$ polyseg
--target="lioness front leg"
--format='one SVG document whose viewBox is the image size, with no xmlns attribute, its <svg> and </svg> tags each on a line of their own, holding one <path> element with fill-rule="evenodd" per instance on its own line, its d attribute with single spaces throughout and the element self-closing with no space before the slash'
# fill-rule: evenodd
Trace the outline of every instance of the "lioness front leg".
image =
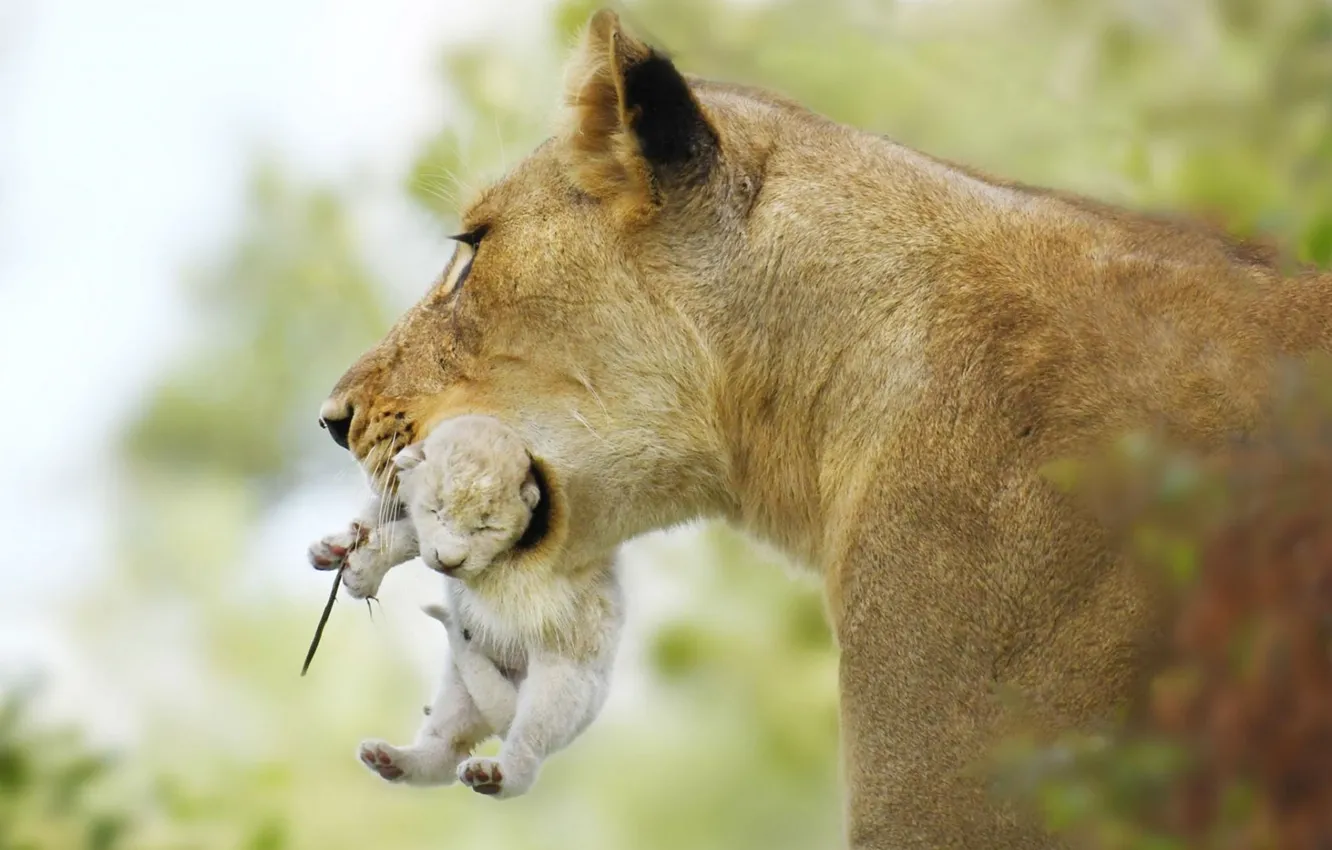
<svg viewBox="0 0 1332 850">
<path fill-rule="evenodd" d="M 977 578 L 989 567 L 971 550 L 923 537 L 913 548 L 914 527 L 887 541 L 892 551 L 881 551 L 878 540 L 852 547 L 846 560 L 834 566 L 830 595 L 840 651 L 840 702 L 849 845 L 850 850 L 1037 850 L 1058 846 L 1035 820 L 1021 818 L 991 793 L 984 761 L 1012 726 L 996 691 L 992 624 L 1000 603 Z"/>
<path fill-rule="evenodd" d="M 982 760 L 1002 738 L 985 676 L 978 670 L 971 687 L 950 687 L 911 661 L 928 664 L 929 655 L 916 655 L 922 644 L 904 632 L 901 646 L 889 650 L 865 629 L 859 635 L 847 633 L 840 660 L 842 733 L 845 779 L 848 795 L 848 837 L 850 850 L 1037 850 L 1056 846 L 1051 838 L 1033 824 L 1023 823 L 989 796 Z"/>
<path fill-rule="evenodd" d="M 861 510 L 881 520 L 873 533 L 843 542 L 843 555 L 830 566 L 828 591 L 840 649 L 841 712 L 849 806 L 849 837 L 852 850 L 954 849 L 959 850 L 1039 850 L 1063 845 L 1046 831 L 1034 807 L 1008 805 L 991 785 L 995 746 L 1017 732 L 1045 737 L 1065 731 L 1085 731 L 1113 721 L 1122 709 L 1140 710 L 1165 633 L 1151 587 L 1127 560 L 1103 556 L 1095 573 L 1069 573 L 1068 563 L 1095 562 L 1104 545 L 1100 531 L 1048 483 L 1034 475 L 986 499 L 900 478 L 869 497 Z M 1046 530 L 1039 540 L 1006 538 L 1009 528 Z M 945 481 L 943 470 L 922 480 Z"/>
</svg>

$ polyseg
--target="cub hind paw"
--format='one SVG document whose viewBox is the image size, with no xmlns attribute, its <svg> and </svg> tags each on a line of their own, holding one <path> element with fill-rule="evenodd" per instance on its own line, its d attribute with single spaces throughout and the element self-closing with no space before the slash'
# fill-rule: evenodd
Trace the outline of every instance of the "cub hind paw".
<svg viewBox="0 0 1332 850">
<path fill-rule="evenodd" d="M 456 768 L 463 755 L 441 745 L 396 747 L 381 740 L 371 739 L 362 742 L 358 750 L 358 760 L 388 782 L 422 787 L 450 785 L 456 781 Z"/>
<path fill-rule="evenodd" d="M 382 741 L 374 740 L 361 742 L 358 752 L 358 758 L 365 766 L 387 781 L 394 782 L 402 780 L 406 774 L 404 767 L 400 764 L 402 754 L 398 749 Z"/>
<path fill-rule="evenodd" d="M 457 774 L 459 781 L 477 793 L 502 799 L 520 796 L 529 790 L 536 778 L 536 772 L 518 769 L 511 763 L 506 765 L 496 758 L 473 757 L 465 759 L 458 767 Z"/>
<path fill-rule="evenodd" d="M 464 761 L 458 768 L 458 779 L 466 786 L 478 793 L 489 796 L 500 796 L 504 790 L 504 775 L 499 761 L 487 758 L 472 757 Z"/>
</svg>

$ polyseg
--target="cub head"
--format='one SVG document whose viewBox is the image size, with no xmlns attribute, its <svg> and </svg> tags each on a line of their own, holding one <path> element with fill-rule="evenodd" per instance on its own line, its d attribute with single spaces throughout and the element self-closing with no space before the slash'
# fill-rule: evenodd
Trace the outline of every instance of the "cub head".
<svg viewBox="0 0 1332 850">
<path fill-rule="evenodd" d="M 417 531 L 421 558 L 428 566 L 444 574 L 464 579 L 476 576 L 491 565 L 497 557 L 520 546 L 542 497 L 532 459 L 519 436 L 491 417 L 469 415 L 443 421 L 427 437 L 395 455 L 395 465 L 400 474 L 400 495 Z"/>
<path fill-rule="evenodd" d="M 391 491 L 396 470 L 391 459 L 447 418 L 469 413 L 493 415 L 515 429 L 540 463 L 552 510 L 546 539 L 534 549 L 607 548 L 645 531 L 729 509 L 731 460 L 720 407 L 741 388 L 723 386 L 726 369 L 738 356 L 719 347 L 733 318 L 753 311 L 742 285 L 773 259 L 770 250 L 754 255 L 747 221 L 763 182 L 763 163 L 792 106 L 738 89 L 686 79 L 668 59 L 622 30 L 613 12 L 594 14 L 567 70 L 566 121 L 557 133 L 463 209 L 455 254 L 429 290 L 338 382 L 321 410 L 321 423 L 363 465 L 381 492 Z"/>
</svg>

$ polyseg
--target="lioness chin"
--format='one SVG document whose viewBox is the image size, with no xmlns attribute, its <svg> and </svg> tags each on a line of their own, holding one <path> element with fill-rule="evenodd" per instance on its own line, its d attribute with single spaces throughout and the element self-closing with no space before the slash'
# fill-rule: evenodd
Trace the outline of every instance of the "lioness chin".
<svg viewBox="0 0 1332 850">
<path fill-rule="evenodd" d="M 1330 348 L 1332 280 L 1310 273 L 1284 280 L 1266 255 L 1205 228 L 1163 222 L 1081 199 L 988 179 L 814 114 L 763 91 L 691 79 L 600 11 L 570 62 L 566 126 L 464 209 L 462 243 L 435 286 L 340 379 L 320 413 L 328 429 L 389 490 L 392 456 L 450 415 L 490 413 L 515 428 L 537 456 L 550 509 L 541 538 L 523 551 L 530 570 L 553 573 L 594 559 L 632 536 L 698 517 L 723 518 L 784 549 L 822 575 L 841 652 L 841 711 L 850 847 L 861 849 L 1050 847 L 1038 823 L 990 798 L 973 763 L 1019 722 L 1047 731 L 1099 722 L 1139 696 L 1160 639 L 1161 598 L 1120 556 L 1110 532 L 1037 473 L 1044 462 L 1095 448 L 1130 428 L 1156 424 L 1182 443 L 1204 446 L 1258 423 L 1278 358 Z M 1022 718 L 993 697 L 996 688 L 1023 692 Z"/>
</svg>

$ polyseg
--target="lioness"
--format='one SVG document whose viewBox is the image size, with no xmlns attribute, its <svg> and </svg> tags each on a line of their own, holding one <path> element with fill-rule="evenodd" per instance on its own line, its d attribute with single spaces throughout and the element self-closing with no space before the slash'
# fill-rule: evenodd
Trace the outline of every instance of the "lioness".
<svg viewBox="0 0 1332 850">
<path fill-rule="evenodd" d="M 534 564 L 582 563 L 636 535 L 702 516 L 724 518 L 781 547 L 822 574 L 841 653 L 841 705 L 850 846 L 856 849 L 1045 847 L 1054 843 L 1031 817 L 992 801 L 972 763 L 1016 722 L 995 688 L 1023 691 L 1025 719 L 1052 729 L 1106 719 L 1142 688 L 1160 637 L 1158 593 L 1120 556 L 1111 532 L 1037 473 L 1044 461 L 1093 448 L 1134 426 L 1158 423 L 1177 439 L 1204 445 L 1257 422 L 1278 357 L 1331 347 L 1332 279 L 1310 273 L 1284 281 L 1268 256 L 1214 232 L 987 178 L 829 120 L 766 92 L 686 77 L 602 10 L 592 18 L 569 69 L 567 126 L 463 210 L 459 250 L 434 286 L 338 383 L 320 412 L 328 431 L 389 489 L 392 451 L 417 440 L 445 416 L 490 413 L 516 428 L 541 462 L 548 515 L 543 534 L 523 550 Z"/>
</svg>

